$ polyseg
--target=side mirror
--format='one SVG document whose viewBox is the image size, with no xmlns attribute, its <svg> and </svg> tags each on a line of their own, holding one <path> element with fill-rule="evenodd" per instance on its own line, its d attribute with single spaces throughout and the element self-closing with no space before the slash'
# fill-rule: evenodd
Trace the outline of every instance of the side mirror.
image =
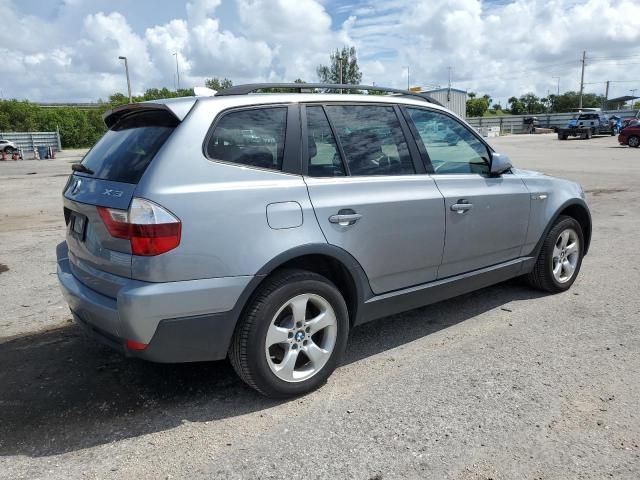
<svg viewBox="0 0 640 480">
<path fill-rule="evenodd" d="M 512 168 L 512 164 L 508 156 L 500 153 L 494 152 L 491 157 L 490 172 L 493 175 L 500 175 L 505 172 Z"/>
</svg>

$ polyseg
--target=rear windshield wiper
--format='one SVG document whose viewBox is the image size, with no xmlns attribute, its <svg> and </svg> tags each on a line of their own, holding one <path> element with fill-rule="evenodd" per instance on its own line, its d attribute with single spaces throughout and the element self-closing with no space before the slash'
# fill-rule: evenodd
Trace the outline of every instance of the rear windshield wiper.
<svg viewBox="0 0 640 480">
<path fill-rule="evenodd" d="M 94 171 L 79 163 L 72 164 L 71 168 L 74 172 L 78 172 L 85 173 L 90 175 L 94 175 Z"/>
</svg>

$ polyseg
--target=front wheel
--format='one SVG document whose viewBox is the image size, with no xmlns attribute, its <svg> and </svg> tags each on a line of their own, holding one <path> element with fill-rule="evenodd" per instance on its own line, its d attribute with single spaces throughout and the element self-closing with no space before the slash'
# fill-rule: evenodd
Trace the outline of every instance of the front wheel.
<svg viewBox="0 0 640 480">
<path fill-rule="evenodd" d="M 11 155 L 9 154 L 13 154 L 14 150 L 13 148 L 8 146 L 9 147 L 6 147 L 4 151 L 6 152 L 4 153 Z"/>
<path fill-rule="evenodd" d="M 627 143 L 629 147 L 631 147 L 638 148 L 640 145 L 640 137 L 636 136 L 630 136 L 628 139 Z"/>
<path fill-rule="evenodd" d="M 236 330 L 229 353 L 229 357 L 234 368 L 243 381 L 268 397 L 284 398 L 304 394 L 321 386 L 336 368 L 346 347 L 349 327 L 349 317 L 345 301 L 335 286 L 323 276 L 303 270 L 283 270 L 265 281 L 248 307 L 245 315 Z"/>
<path fill-rule="evenodd" d="M 572 286 L 579 272 L 584 254 L 584 238 L 581 226 L 574 218 L 566 216 L 560 216 L 548 233 L 545 239 L 533 270 L 525 278 L 529 284 L 535 288 L 553 293 L 566 291 Z"/>
</svg>

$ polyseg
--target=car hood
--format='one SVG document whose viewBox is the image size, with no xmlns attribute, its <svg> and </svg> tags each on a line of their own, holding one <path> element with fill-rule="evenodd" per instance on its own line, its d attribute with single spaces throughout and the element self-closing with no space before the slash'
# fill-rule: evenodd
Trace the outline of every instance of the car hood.
<svg viewBox="0 0 640 480">
<path fill-rule="evenodd" d="M 517 168 L 511 168 L 512 172 L 517 175 L 521 177 L 531 177 L 544 176 L 547 175 L 543 172 L 536 171 Z"/>
</svg>

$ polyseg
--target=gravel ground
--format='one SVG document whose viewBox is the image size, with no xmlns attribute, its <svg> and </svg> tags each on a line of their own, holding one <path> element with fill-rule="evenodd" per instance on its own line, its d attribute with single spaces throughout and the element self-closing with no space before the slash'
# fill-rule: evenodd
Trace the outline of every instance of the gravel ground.
<svg viewBox="0 0 640 480">
<path fill-rule="evenodd" d="M 593 246 L 571 291 L 549 297 L 513 281 L 357 328 L 352 335 L 345 361 L 322 389 L 302 398 L 284 402 L 266 400 L 242 385 L 226 362 L 185 365 L 158 365 L 125 359 L 84 339 L 68 321 L 69 316 L 55 283 L 54 245 L 64 237 L 60 195 L 70 165 L 82 152 L 69 152 L 55 161 L 0 163 L 0 265 L 0 300 L 0 478 L 318 478 L 391 479 L 422 478 L 472 480 L 527 479 L 636 479 L 640 477 L 640 328 L 640 262 L 638 258 L 640 151 L 618 147 L 615 138 L 560 142 L 550 135 L 492 138 L 497 150 L 509 154 L 516 165 L 578 180 L 586 189 L 594 220 Z"/>
</svg>

